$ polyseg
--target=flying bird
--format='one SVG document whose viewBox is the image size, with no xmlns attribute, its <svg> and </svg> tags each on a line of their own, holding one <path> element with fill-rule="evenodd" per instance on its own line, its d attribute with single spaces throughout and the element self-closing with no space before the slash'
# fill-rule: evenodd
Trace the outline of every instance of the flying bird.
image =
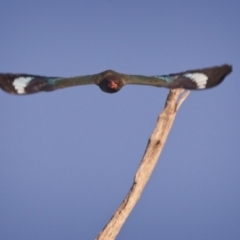
<svg viewBox="0 0 240 240">
<path fill-rule="evenodd" d="M 27 74 L 14 74 L 8 73 L 4 74 L 0 74 L 0 87 L 5 91 L 11 94 L 22 95 L 30 94 L 45 91 L 53 91 L 55 90 L 73 86 L 94 84 L 99 86 L 101 90 L 107 93 L 116 93 L 124 86 L 128 84 L 146 85 L 151 86 L 168 88 L 170 89 L 181 88 L 191 90 L 201 90 L 213 87 L 221 83 L 228 74 L 232 71 L 232 67 L 226 64 L 225 65 L 195 70 L 190 70 L 183 72 L 173 74 L 152 76 L 132 75 L 119 73 L 112 70 L 108 70 L 97 74 L 71 77 L 67 78 L 63 77 L 50 77 Z"/>
</svg>

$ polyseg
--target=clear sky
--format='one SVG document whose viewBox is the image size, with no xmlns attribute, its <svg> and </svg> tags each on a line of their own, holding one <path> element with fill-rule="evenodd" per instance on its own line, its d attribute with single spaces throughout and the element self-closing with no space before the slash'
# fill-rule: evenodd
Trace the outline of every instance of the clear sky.
<svg viewBox="0 0 240 240">
<path fill-rule="evenodd" d="M 26 1 L 0 0 L 0 72 L 25 73 L 64 77 L 97 73 L 109 69 L 124 73 L 150 75 L 159 75 L 229 63 L 233 66 L 233 73 L 219 86 L 211 90 L 192 92 L 179 111 L 160 160 L 136 207 L 128 219 L 118 237 L 123 240 L 144 240 L 148 239 L 183 240 L 189 239 L 200 240 L 240 240 L 240 234 L 240 65 L 240 1 L 205 1 L 153 1 L 100 1 L 92 0 Z M 117 94 L 102 93 L 97 86 L 84 86 L 26 96 L 13 96 L 0 91 L 0 151 L 0 240 L 65 240 L 94 239 L 109 219 L 129 190 L 149 137 L 155 125 L 157 117 L 162 109 L 168 90 L 159 88 L 138 86 L 126 86 Z"/>
</svg>

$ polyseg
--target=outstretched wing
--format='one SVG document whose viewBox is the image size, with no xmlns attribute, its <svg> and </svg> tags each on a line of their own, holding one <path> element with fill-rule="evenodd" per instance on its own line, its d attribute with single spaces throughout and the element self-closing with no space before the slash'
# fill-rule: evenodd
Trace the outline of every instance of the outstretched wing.
<svg viewBox="0 0 240 240">
<path fill-rule="evenodd" d="M 232 71 L 232 67 L 228 65 L 223 65 L 221 66 L 201 69 L 195 70 L 191 70 L 179 73 L 166 75 L 154 76 L 146 77 L 148 76 L 133 75 L 129 75 L 124 80 L 124 84 L 135 84 L 148 85 L 152 86 L 170 88 L 170 89 L 177 88 L 190 89 L 188 90 L 199 89 L 204 89 L 213 87 L 221 83 L 228 74 Z"/>
<path fill-rule="evenodd" d="M 102 91 L 109 93 L 117 93 L 125 84 L 137 84 L 146 85 L 169 88 L 171 89 L 175 88 L 194 89 L 204 89 L 213 87 L 221 83 L 226 76 L 232 71 L 232 67 L 228 65 L 223 65 L 223 66 L 207 68 L 196 70 L 191 70 L 175 74 L 155 76 L 128 75 L 115 72 L 116 71 L 108 70 L 98 74 L 66 78 L 54 77 L 48 77 L 25 74 L 0 74 L 0 87 L 4 90 L 9 93 L 21 95 L 26 94 L 34 93 L 42 91 L 51 91 L 72 86 L 95 84 L 99 86 Z"/>
<path fill-rule="evenodd" d="M 52 77 L 48 77 L 35 75 L 23 74 L 0 74 L 0 87 L 5 91 L 12 94 L 19 94 L 17 95 L 29 94 L 38 92 L 43 91 L 51 91 L 72 86 L 92 84 L 96 84 L 96 79 L 98 79 L 98 74 L 94 75 L 81 76 L 68 78 Z"/>
</svg>

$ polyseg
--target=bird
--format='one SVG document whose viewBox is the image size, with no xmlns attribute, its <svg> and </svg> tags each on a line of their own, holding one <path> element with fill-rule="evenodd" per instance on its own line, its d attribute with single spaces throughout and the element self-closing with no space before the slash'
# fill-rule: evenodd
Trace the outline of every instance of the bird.
<svg viewBox="0 0 240 240">
<path fill-rule="evenodd" d="M 183 72 L 164 75 L 155 75 L 151 76 L 135 75 L 124 74 L 111 70 L 107 70 L 97 74 L 71 77 L 49 77 L 37 75 L 25 74 L 0 73 L 0 85 L 1 89 L 8 93 L 18 95 L 26 95 L 43 91 L 47 92 L 74 86 L 78 86 L 94 84 L 99 86 L 102 91 L 108 93 L 116 93 L 124 86 L 130 84 L 143 85 L 167 88 L 172 89 L 180 88 L 188 90 L 202 90 L 214 87 L 221 83 L 224 79 L 232 70 L 232 66 L 227 64 L 194 70 L 188 70 Z"/>
</svg>

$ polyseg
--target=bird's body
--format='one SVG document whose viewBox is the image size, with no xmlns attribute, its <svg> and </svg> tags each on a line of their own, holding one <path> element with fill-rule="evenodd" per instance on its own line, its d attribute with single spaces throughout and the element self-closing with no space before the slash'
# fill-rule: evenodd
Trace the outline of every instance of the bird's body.
<svg viewBox="0 0 240 240">
<path fill-rule="evenodd" d="M 99 86 L 103 92 L 114 93 L 119 91 L 124 85 L 131 84 L 145 85 L 152 86 L 170 88 L 168 89 L 180 88 L 192 90 L 198 90 L 210 88 L 215 86 L 222 82 L 225 77 L 232 71 L 232 67 L 228 65 L 223 65 L 221 66 L 213 67 L 195 70 L 190 70 L 183 72 L 174 74 L 155 76 L 151 76 L 133 75 L 123 74 L 110 70 L 105 71 L 98 74 L 66 78 L 56 77 L 48 77 L 26 74 L 0 74 L 0 87 L 5 91 L 12 94 L 22 95 L 40 92 L 41 91 L 51 91 L 73 86 L 94 84 Z"/>
</svg>

